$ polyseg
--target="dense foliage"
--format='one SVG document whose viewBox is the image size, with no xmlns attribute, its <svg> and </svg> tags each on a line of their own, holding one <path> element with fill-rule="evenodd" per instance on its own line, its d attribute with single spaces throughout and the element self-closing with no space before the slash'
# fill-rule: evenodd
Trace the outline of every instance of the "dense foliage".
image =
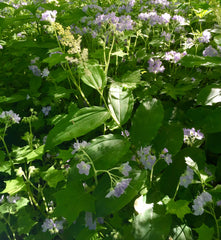
<svg viewBox="0 0 221 240">
<path fill-rule="evenodd" d="M 128 0 L 85 1 L 49 0 L 22 1 L 18 0 L 0 0 L 0 174 L 1 180 L 0 191 L 0 239 L 35 240 L 69 240 L 100 239 L 153 240 L 167 239 L 185 240 L 196 239 L 205 240 L 220 239 L 221 217 L 221 147 L 221 70 L 221 3 L 217 0 L 206 1 Z"/>
</svg>

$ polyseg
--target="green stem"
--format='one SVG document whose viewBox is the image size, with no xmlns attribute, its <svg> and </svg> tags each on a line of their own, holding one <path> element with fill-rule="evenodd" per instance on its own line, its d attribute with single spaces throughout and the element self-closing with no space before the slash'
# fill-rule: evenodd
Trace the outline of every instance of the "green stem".
<svg viewBox="0 0 221 240">
<path fill-rule="evenodd" d="M 4 216 L 3 214 L 3 218 L 6 223 L 7 223 L 12 234 L 14 240 L 16 240 L 15 232 L 14 231 L 11 226 L 9 221 L 4 217 Z M 10 235 L 8 234 L 7 234 L 10 238 L 11 239 Z"/>
<path fill-rule="evenodd" d="M 94 165 L 93 161 L 89 155 L 88 155 L 86 151 L 83 150 L 85 149 L 81 149 L 85 156 L 87 157 L 91 164 L 95 175 L 94 176 L 96 186 L 98 184 L 97 175 L 97 171 Z"/>
<path fill-rule="evenodd" d="M 110 62 L 111 55 L 115 41 L 115 35 L 113 35 L 113 38 L 110 50 L 108 56 L 108 58 L 105 64 L 105 75 L 107 76 L 109 66 Z"/>
<path fill-rule="evenodd" d="M 72 79 L 73 82 L 76 87 L 80 93 L 84 100 L 87 104 L 89 106 L 91 106 L 89 102 L 81 89 L 79 85 L 78 85 L 74 76 L 69 65 L 70 64 L 67 64 L 68 70 Z"/>
<path fill-rule="evenodd" d="M 2 141 L 5 149 L 10 162 L 12 168 L 14 169 L 14 167 L 13 162 L 10 156 L 10 154 L 4 139 L 1 135 L 0 138 Z"/>
</svg>

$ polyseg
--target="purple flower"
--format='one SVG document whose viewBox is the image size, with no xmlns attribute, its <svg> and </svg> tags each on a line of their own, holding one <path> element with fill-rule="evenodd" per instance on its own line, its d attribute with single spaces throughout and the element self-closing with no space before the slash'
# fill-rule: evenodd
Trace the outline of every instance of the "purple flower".
<svg viewBox="0 0 221 240">
<path fill-rule="evenodd" d="M 85 212 L 85 226 L 89 228 L 89 230 L 96 230 L 96 221 L 97 220 L 93 221 L 93 217 L 91 212 Z"/>
<path fill-rule="evenodd" d="M 130 171 L 132 170 L 131 165 L 130 167 L 129 162 L 125 162 L 127 163 L 122 164 L 120 169 L 121 173 L 125 176 L 128 176 Z"/>
<path fill-rule="evenodd" d="M 201 193 L 194 201 L 194 203 L 192 207 L 193 207 L 194 213 L 192 214 L 197 215 L 202 215 L 204 211 L 204 207 L 207 203 L 208 202 L 212 202 L 212 197 L 208 192 L 205 192 Z"/>
<path fill-rule="evenodd" d="M 1 204 L 4 200 L 4 197 L 6 196 L 2 195 L 0 198 L 0 202 Z"/>
<path fill-rule="evenodd" d="M 173 51 L 167 52 L 166 51 L 165 55 L 164 59 L 168 61 L 170 61 L 176 63 L 184 56 L 186 55 L 186 52 L 181 53 L 177 52 L 176 52 L 172 50 Z"/>
<path fill-rule="evenodd" d="M 9 120 L 14 122 L 15 123 L 19 123 L 19 122 L 21 118 L 20 119 L 19 114 L 14 113 L 11 109 L 10 111 L 4 111 L 0 114 L 0 118 L 5 119 L 9 119 Z"/>
<path fill-rule="evenodd" d="M 211 34 L 208 30 L 205 30 L 204 32 L 203 30 L 202 37 L 199 37 L 198 39 L 200 43 L 209 43 L 210 42 Z"/>
<path fill-rule="evenodd" d="M 129 179 L 122 179 L 122 181 L 117 183 L 114 189 L 108 193 L 105 197 L 107 198 L 111 198 L 109 197 L 114 196 L 118 198 L 124 193 L 126 188 L 127 188 L 131 180 L 131 178 L 127 178 Z"/>
<path fill-rule="evenodd" d="M 42 226 L 42 231 L 45 232 L 48 230 L 53 233 L 57 233 L 61 230 L 63 229 L 63 224 L 65 220 L 64 219 L 60 221 L 55 221 L 52 219 L 48 219 L 49 218 L 45 219 L 45 220 Z"/>
<path fill-rule="evenodd" d="M 0 43 L 0 49 L 3 49 L 3 47 Z"/>
<path fill-rule="evenodd" d="M 48 10 L 46 12 L 42 13 L 42 16 L 41 21 L 49 21 L 51 23 L 55 22 L 57 11 L 55 10 L 52 11 Z"/>
<path fill-rule="evenodd" d="M 151 146 L 150 146 L 143 148 L 141 146 L 141 149 L 137 151 L 137 154 L 140 160 L 140 161 L 143 165 L 145 169 L 147 169 L 151 170 L 156 161 L 156 157 L 153 155 L 151 155 Z"/>
<path fill-rule="evenodd" d="M 153 58 L 150 58 L 148 62 L 149 63 L 149 67 L 148 68 L 149 72 L 153 72 L 155 74 L 160 72 L 164 72 L 165 68 L 164 66 L 161 66 L 162 62 L 158 59 L 154 60 Z"/>
<path fill-rule="evenodd" d="M 169 42 L 171 39 L 171 34 L 170 33 L 166 33 L 164 30 L 161 34 L 161 36 L 164 36 L 166 41 Z"/>
<path fill-rule="evenodd" d="M 216 202 L 217 207 L 218 206 L 221 206 L 221 200 L 220 200 Z"/>
<path fill-rule="evenodd" d="M 206 57 L 206 56 L 213 57 L 218 56 L 218 51 L 215 49 L 210 45 L 203 51 L 203 56 Z"/>
<path fill-rule="evenodd" d="M 29 66 L 29 70 L 31 70 L 33 74 L 33 75 L 37 76 L 41 76 L 41 70 L 37 67 L 39 66 L 34 65 L 30 65 L 32 66 Z"/>
<path fill-rule="evenodd" d="M 172 164 L 172 155 L 168 153 L 166 154 L 165 154 L 164 158 L 165 162 L 169 165 L 171 162 Z"/>
<path fill-rule="evenodd" d="M 81 162 L 77 164 L 77 168 L 79 169 L 79 173 L 82 174 L 89 175 L 89 173 L 91 166 L 90 164 L 86 164 L 84 161 L 81 161 Z"/>
<path fill-rule="evenodd" d="M 17 202 L 20 198 L 21 197 L 17 196 L 17 194 L 14 196 L 8 196 L 6 197 L 9 203 L 13 204 Z"/>
<path fill-rule="evenodd" d="M 130 136 L 130 134 L 128 130 L 124 130 L 126 131 L 121 131 L 121 135 L 126 138 Z"/>
<path fill-rule="evenodd" d="M 191 184 L 194 177 L 194 172 L 188 165 L 187 168 L 185 172 L 180 178 L 180 185 L 185 187 L 186 189 L 190 183 Z"/>
<path fill-rule="evenodd" d="M 196 132 L 195 128 L 189 129 L 184 128 L 183 130 L 184 132 L 184 142 L 188 144 L 190 142 L 192 142 L 196 140 L 196 139 L 198 140 L 202 140 L 204 138 L 204 134 L 199 131 L 201 130 L 197 130 Z"/>
<path fill-rule="evenodd" d="M 161 15 L 161 21 L 166 24 L 170 22 L 171 16 L 170 14 L 166 13 L 165 13 Z"/>
<path fill-rule="evenodd" d="M 48 68 L 44 68 L 41 74 L 43 78 L 44 77 L 47 77 L 49 75 L 50 71 L 49 72 Z"/>
<path fill-rule="evenodd" d="M 74 154 L 81 148 L 83 148 L 89 145 L 91 143 L 89 143 L 85 141 L 79 142 L 77 139 L 77 142 L 73 144 L 73 146 L 74 150 L 70 153 Z"/>
<path fill-rule="evenodd" d="M 42 111 L 45 116 L 47 116 L 51 110 L 51 106 L 46 106 L 48 107 L 42 107 Z"/>
<path fill-rule="evenodd" d="M 176 21 L 181 25 L 186 25 L 187 23 L 184 17 L 183 17 L 179 15 L 174 15 L 172 19 L 172 20 Z"/>
</svg>

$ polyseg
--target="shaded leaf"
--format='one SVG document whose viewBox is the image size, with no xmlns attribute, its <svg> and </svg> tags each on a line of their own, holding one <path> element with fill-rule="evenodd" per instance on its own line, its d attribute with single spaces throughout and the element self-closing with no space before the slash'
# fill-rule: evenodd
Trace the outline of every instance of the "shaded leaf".
<svg viewBox="0 0 221 240">
<path fill-rule="evenodd" d="M 111 112 L 113 117 L 118 124 L 122 125 L 128 121 L 131 115 L 133 109 L 134 101 L 132 93 L 126 90 L 122 90 L 124 89 L 116 84 L 111 84 L 109 91 L 108 104 L 109 102 L 109 108 Z"/>
<path fill-rule="evenodd" d="M 53 167 L 55 166 L 50 167 L 47 171 L 41 173 L 41 177 L 47 182 L 50 187 L 56 188 L 58 182 L 63 181 L 65 179 L 63 173 L 63 171 L 62 170 L 58 170 Z"/>
<path fill-rule="evenodd" d="M 75 179 L 75 181 L 69 182 L 69 183 L 66 189 L 58 191 L 54 195 L 56 199 L 56 205 L 55 212 L 52 214 L 58 217 L 62 217 L 66 218 L 69 223 L 71 223 L 76 220 L 76 219 L 82 210 L 83 211 L 94 212 L 94 199 L 89 193 L 85 192 L 84 187 L 83 189 L 83 184 Z"/>
<path fill-rule="evenodd" d="M 199 228 L 194 229 L 198 234 L 199 235 L 198 240 L 211 240 L 213 239 L 214 229 L 207 226 L 208 225 L 202 224 L 203 225 Z"/>
<path fill-rule="evenodd" d="M 144 146 L 149 145 L 155 136 L 156 136 L 159 129 L 162 123 L 162 122 L 164 115 L 164 110 L 162 105 L 160 101 L 156 99 L 152 99 L 152 100 L 141 103 L 132 119 L 132 124 L 130 132 L 131 134 L 131 139 L 134 144 L 140 146 Z"/>
<path fill-rule="evenodd" d="M 183 220 L 183 218 L 186 214 L 191 213 L 191 211 L 189 207 L 188 206 L 189 202 L 185 200 L 177 200 L 179 201 L 170 200 L 168 204 L 167 205 L 167 213 L 174 214 L 176 214 L 178 218 L 181 218 L 179 219 Z"/>
<path fill-rule="evenodd" d="M 49 133 L 46 142 L 45 147 L 45 151 L 65 141 L 67 141 L 71 140 L 80 136 L 82 136 L 101 125 L 109 118 L 109 114 L 104 107 L 93 107 L 83 108 L 78 111 L 75 113 L 70 113 L 64 118 L 58 122 L 55 126 Z"/>
<path fill-rule="evenodd" d="M 6 185 L 6 188 L 0 193 L 8 193 L 9 195 L 13 195 L 24 189 L 25 189 L 25 185 L 24 181 L 22 177 L 18 177 L 18 178 L 10 180 L 5 181 Z"/>
</svg>

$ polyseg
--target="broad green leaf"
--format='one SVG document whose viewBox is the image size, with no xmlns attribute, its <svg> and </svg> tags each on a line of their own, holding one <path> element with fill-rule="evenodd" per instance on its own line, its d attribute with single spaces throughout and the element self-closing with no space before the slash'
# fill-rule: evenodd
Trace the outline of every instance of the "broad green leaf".
<svg viewBox="0 0 221 240">
<path fill-rule="evenodd" d="M 186 225 L 181 225 L 179 226 L 178 226 L 174 228 L 173 227 L 173 232 L 174 234 L 172 236 L 173 239 L 182 240 L 193 240 L 192 232 L 191 228 Z"/>
<path fill-rule="evenodd" d="M 101 179 L 100 179 L 98 184 L 93 194 L 93 195 L 96 199 L 95 205 L 96 209 L 97 216 L 105 216 L 118 211 L 125 206 L 137 195 L 141 188 L 146 178 L 146 172 L 144 171 L 135 171 L 131 173 L 130 178 L 133 178 L 132 179 L 129 185 L 126 189 L 124 193 L 119 198 L 115 197 L 106 198 L 105 196 L 109 193 L 110 189 L 110 180 L 106 173 Z"/>
<path fill-rule="evenodd" d="M 45 147 L 45 151 L 65 141 L 68 141 L 78 137 L 82 136 L 101 125 L 109 118 L 109 114 L 105 108 L 101 107 L 97 107 L 93 107 L 83 108 L 73 114 L 74 113 L 69 113 L 65 118 L 58 122 L 55 126 L 49 133 L 46 142 Z"/>
<path fill-rule="evenodd" d="M 0 233 L 6 232 L 8 230 L 6 229 L 7 225 L 5 223 L 5 222 L 0 221 Z"/>
<path fill-rule="evenodd" d="M 203 131 L 203 133 L 212 133 L 221 132 L 221 107 L 211 108 L 213 107 L 199 107 L 195 109 L 191 109 L 187 111 L 186 115 L 191 121 L 192 119 L 193 125 L 194 127 Z"/>
<path fill-rule="evenodd" d="M 51 56 L 43 60 L 44 63 L 48 63 L 50 68 L 57 64 L 63 63 L 68 61 L 64 58 L 68 55 L 65 54 L 55 53 L 52 54 L 51 55 Z"/>
<path fill-rule="evenodd" d="M 221 139 L 221 132 L 217 132 L 219 133 L 207 134 L 206 143 L 206 148 L 213 153 L 217 153 L 217 154 L 221 153 L 221 149 L 220 145 Z"/>
<path fill-rule="evenodd" d="M 173 123 L 172 124 L 164 125 L 161 127 L 155 139 L 154 138 L 153 146 L 155 150 L 159 152 L 166 148 L 168 149 L 169 153 L 174 155 L 175 154 L 179 151 L 183 144 L 183 131 L 182 127 L 179 124 Z"/>
<path fill-rule="evenodd" d="M 25 185 L 26 186 L 24 181 L 22 177 L 18 177 L 18 178 L 10 180 L 5 181 L 6 185 L 6 188 L 0 193 L 8 193 L 9 195 L 13 195 L 19 192 L 20 191 L 25 189 Z"/>
<path fill-rule="evenodd" d="M 111 54 L 111 55 L 120 57 L 124 57 L 124 56 L 129 54 L 125 53 L 121 50 L 118 51 Z"/>
<path fill-rule="evenodd" d="M 183 57 L 179 62 L 182 66 L 189 67 L 199 66 L 212 67 L 216 67 L 221 66 L 221 58 L 219 57 L 205 57 L 193 55 L 187 55 Z"/>
<path fill-rule="evenodd" d="M 38 148 L 34 150 L 32 150 L 27 146 L 19 148 L 19 147 L 13 150 L 13 154 L 15 157 L 15 163 L 19 164 L 25 162 L 29 163 L 37 159 L 41 159 L 43 154 L 44 146 L 45 145 L 43 145 Z"/>
<path fill-rule="evenodd" d="M 121 87 L 116 84 L 111 84 L 109 91 L 108 104 L 109 102 L 109 108 L 111 112 L 113 117 L 118 124 L 122 125 L 126 123 L 129 119 L 131 115 L 133 109 L 134 101 L 132 93 L 129 91 L 125 90 Z"/>
<path fill-rule="evenodd" d="M 19 234 L 29 234 L 32 227 L 36 224 L 37 224 L 37 221 L 34 221 L 31 217 L 30 215 L 25 208 L 23 208 L 18 212 L 17 221 L 17 228 L 16 228 Z"/>
<path fill-rule="evenodd" d="M 93 140 L 89 146 L 85 148 L 85 150 L 89 156 L 90 156 L 94 163 L 96 169 L 109 169 L 115 166 L 118 162 L 129 150 L 130 144 L 126 139 L 121 136 L 117 135 L 110 134 L 108 135 L 104 135 L 97 138 Z"/>
<path fill-rule="evenodd" d="M 3 214 L 8 213 L 12 214 L 16 214 L 19 210 L 28 205 L 29 201 L 27 198 L 22 197 L 19 199 L 14 203 L 9 203 L 6 199 L 4 203 L 0 205 L 0 215 Z"/>
<path fill-rule="evenodd" d="M 63 173 L 63 171 L 62 170 L 58 170 L 53 167 L 55 166 L 50 167 L 47 171 L 41 173 L 41 177 L 47 182 L 50 187 L 56 188 L 58 182 L 63 181 L 65 179 Z"/>
<path fill-rule="evenodd" d="M 214 39 L 214 40 L 217 45 L 221 45 L 221 35 L 217 35 L 219 36 L 215 36 Z"/>
<path fill-rule="evenodd" d="M 188 206 L 189 202 L 185 200 L 177 200 L 179 201 L 170 200 L 170 201 L 167 205 L 167 213 L 174 214 L 176 214 L 178 218 L 181 218 L 179 219 L 183 220 L 184 216 L 189 213 L 191 213 L 191 211 L 189 207 Z"/>
<path fill-rule="evenodd" d="M 79 67 L 79 69 L 82 81 L 89 86 L 99 91 L 99 92 L 103 90 L 107 83 L 107 79 L 105 74 L 101 66 L 97 65 L 85 64 L 85 66 L 83 66 Z"/>
<path fill-rule="evenodd" d="M 156 136 L 159 129 L 162 123 L 162 122 L 164 115 L 164 110 L 162 105 L 160 101 L 156 99 L 152 99 L 152 100 L 141 103 L 132 119 L 132 124 L 130 132 L 131 134 L 131 139 L 134 144 L 140 146 L 144 146 L 149 145 L 155 136 Z"/>
<path fill-rule="evenodd" d="M 198 96 L 197 99 L 197 104 L 200 105 L 214 105 L 212 104 L 221 102 L 221 87 L 219 87 L 215 85 L 209 85 L 211 86 L 207 86 L 200 91 Z"/>
<path fill-rule="evenodd" d="M 199 228 L 193 229 L 198 233 L 199 237 L 198 235 L 198 240 L 210 240 L 214 239 L 213 237 L 214 233 L 214 229 L 212 226 L 211 228 L 204 224 L 201 224 L 203 225 Z"/>
<path fill-rule="evenodd" d="M 158 214 L 154 212 L 154 204 L 148 204 L 148 208 L 142 213 L 141 213 L 134 217 L 133 223 L 133 227 L 134 231 L 133 232 L 134 240 L 145 240 L 149 239 L 154 240 L 163 240 L 167 239 L 168 234 L 169 234 L 172 222 L 172 219 L 170 215 L 164 215 Z"/>
<path fill-rule="evenodd" d="M 89 161 L 88 156 L 93 162 L 96 170 L 107 170 L 117 166 L 124 162 L 128 162 L 128 157 L 126 154 L 128 153 L 130 146 L 130 142 L 126 140 L 126 139 L 119 135 L 116 135 L 111 134 L 107 135 L 101 136 L 95 139 L 93 139 L 89 146 L 87 146 L 83 149 L 86 154 L 86 157 L 84 153 L 83 154 L 83 158 L 82 155 L 82 151 L 79 151 L 79 153 L 76 153 L 76 159 L 82 159 L 86 162 L 88 162 Z M 83 174 L 79 174 L 79 170 L 76 167 L 76 163 L 77 165 L 78 161 L 75 161 L 73 166 L 71 169 L 69 176 L 70 179 L 76 178 L 85 180 L 94 176 L 94 173 L 92 169 L 90 171 L 88 176 L 87 176 Z M 98 172 L 99 175 L 103 172 Z"/>
<path fill-rule="evenodd" d="M 75 181 L 69 182 L 69 183 L 66 189 L 58 191 L 54 195 L 56 199 L 56 206 L 55 211 L 53 215 L 66 218 L 69 223 L 71 223 L 76 220 L 76 219 L 82 210 L 83 211 L 94 212 L 94 199 L 91 194 L 86 192 L 83 187 L 82 183 L 75 179 Z"/>
<path fill-rule="evenodd" d="M 161 192 L 167 195 L 171 198 L 173 197 L 176 191 L 178 183 L 179 183 L 180 176 L 183 174 L 186 168 L 186 165 L 184 157 L 186 156 L 185 152 L 181 150 L 181 151 L 176 154 L 173 158 L 173 162 L 166 168 L 162 175 L 160 179 L 160 186 Z"/>
</svg>

